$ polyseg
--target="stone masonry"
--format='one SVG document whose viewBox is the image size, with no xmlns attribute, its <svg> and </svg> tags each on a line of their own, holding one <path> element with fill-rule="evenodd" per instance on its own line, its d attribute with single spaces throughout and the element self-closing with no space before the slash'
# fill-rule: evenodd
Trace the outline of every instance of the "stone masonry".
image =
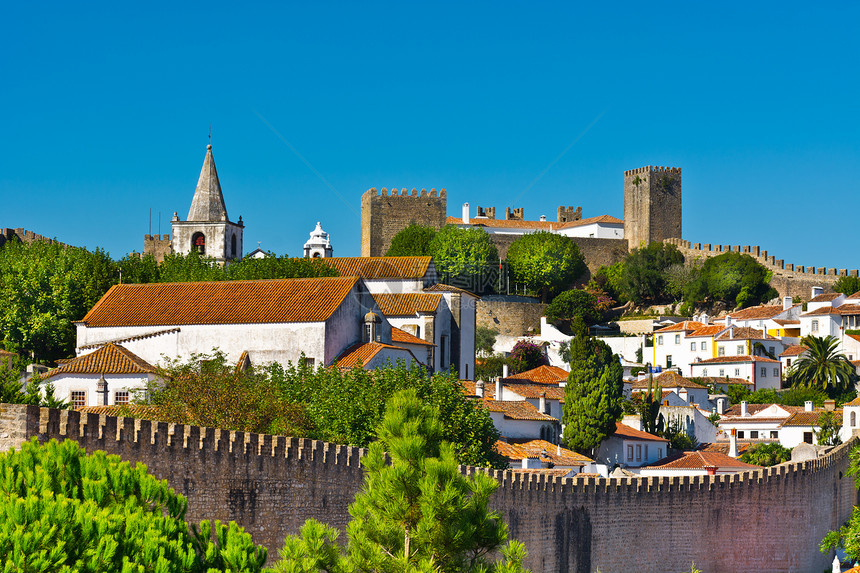
<svg viewBox="0 0 860 573">
<path fill-rule="evenodd" d="M 682 206 L 681 201 L 682 179 L 681 168 L 659 167 L 648 166 L 624 172 L 624 233 L 631 250 L 655 241 L 682 237 Z"/>
<path fill-rule="evenodd" d="M 390 194 L 386 187 L 379 190 L 372 188 L 363 194 L 361 200 L 361 256 L 384 256 L 390 247 L 392 238 L 401 230 L 413 222 L 439 230 L 446 224 L 446 189 L 441 189 L 438 193 L 434 188 L 428 193 L 425 188 L 419 192 L 413 188 L 410 193 L 405 187 L 400 192 L 392 187 Z"/>
<path fill-rule="evenodd" d="M 833 556 L 819 553 L 818 544 L 827 531 L 839 527 L 850 515 L 859 498 L 852 479 L 847 475 L 848 453 L 858 442 L 853 438 L 821 458 L 731 475 L 607 479 L 591 477 L 568 479 L 498 471 L 488 472 L 501 483 L 490 504 L 508 522 L 510 536 L 523 542 L 529 552 L 525 564 L 530 570 L 587 573 L 595 571 L 686 571 L 693 561 L 704 572 L 804 572 L 826 570 Z M 201 519 L 235 520 L 252 534 L 256 542 L 267 546 L 273 562 L 286 534 L 296 533 L 305 520 L 312 517 L 343 530 L 349 518 L 347 509 L 362 481 L 361 449 L 308 440 L 92 415 L 29 406 L 0 404 L 0 451 L 19 445 L 25 438 L 75 440 L 88 450 L 101 449 L 130 462 L 144 462 L 153 474 L 189 499 L 187 518 L 193 523 Z M 464 473 L 487 471 L 478 468 L 462 467 Z"/>
</svg>

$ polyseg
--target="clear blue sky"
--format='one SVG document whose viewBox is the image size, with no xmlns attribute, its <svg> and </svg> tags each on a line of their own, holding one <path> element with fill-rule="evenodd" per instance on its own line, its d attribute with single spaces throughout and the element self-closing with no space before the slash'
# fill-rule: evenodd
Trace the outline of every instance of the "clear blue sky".
<svg viewBox="0 0 860 573">
<path fill-rule="evenodd" d="M 237 3 L 94 3 L 6 2 L 0 13 L 0 215 L 0 227 L 23 227 L 71 244 L 104 248 L 117 258 L 142 247 L 152 208 L 152 232 L 168 232 L 173 210 L 185 219 L 203 159 L 211 122 L 216 161 L 230 218 L 246 222 L 245 246 L 297 255 L 318 219 L 331 234 L 336 255 L 359 255 L 360 194 L 370 187 L 447 188 L 449 216 L 460 214 L 460 204 L 525 207 L 526 218 L 554 217 L 557 205 L 582 205 L 584 217 L 606 214 L 623 217 L 623 171 L 650 164 L 683 167 L 683 235 L 693 242 L 756 244 L 794 264 L 858 268 L 856 211 L 860 195 L 860 44 L 858 3 L 744 3 L 703 6 L 699 3 L 409 3 L 309 2 L 242 7 Z"/>
</svg>

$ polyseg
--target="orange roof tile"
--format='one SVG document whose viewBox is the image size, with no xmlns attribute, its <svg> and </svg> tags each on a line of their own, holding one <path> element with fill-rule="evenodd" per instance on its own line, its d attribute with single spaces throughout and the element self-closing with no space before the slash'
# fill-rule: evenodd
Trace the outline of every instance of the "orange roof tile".
<svg viewBox="0 0 860 573">
<path fill-rule="evenodd" d="M 613 434 L 613 436 L 621 437 L 625 439 L 634 439 L 650 441 L 654 441 L 667 442 L 668 440 L 633 428 L 617 421 L 616 426 L 616 430 Z"/>
<path fill-rule="evenodd" d="M 846 406 L 860 406 L 860 396 L 858 396 L 847 404 L 843 404 Z"/>
<path fill-rule="evenodd" d="M 440 283 L 437 283 L 425 288 L 424 287 L 424 292 L 450 292 L 464 294 L 475 298 L 480 300 L 481 297 L 474 293 L 467 290 L 461 288 Z"/>
<path fill-rule="evenodd" d="M 567 222 L 545 221 L 536 221 L 496 219 L 485 218 L 483 217 L 478 218 L 470 217 L 468 225 L 477 226 L 495 228 L 512 228 L 542 230 L 554 230 L 571 228 L 596 223 L 623 224 L 623 221 L 614 217 L 607 215 L 603 215 Z M 446 224 L 463 225 L 463 218 L 454 217 L 447 217 Z"/>
<path fill-rule="evenodd" d="M 147 374 L 154 373 L 155 369 L 152 365 L 123 347 L 110 343 L 92 352 L 71 360 L 47 372 L 43 378 L 50 378 L 62 374 Z"/>
<path fill-rule="evenodd" d="M 791 345 L 786 348 L 779 356 L 781 357 L 785 356 L 787 357 L 798 356 L 806 352 L 806 348 L 800 345 Z"/>
<path fill-rule="evenodd" d="M 847 295 L 847 299 L 860 299 L 860 291 L 857 292 L 852 294 L 848 296 Z"/>
<path fill-rule="evenodd" d="M 517 420 L 543 421 L 557 423 L 556 419 L 548 415 L 540 413 L 533 405 L 525 401 L 499 401 L 485 398 L 483 402 L 490 412 L 502 413 L 507 418 Z"/>
<path fill-rule="evenodd" d="M 526 399 L 539 399 L 542 392 L 548 400 L 557 400 L 561 403 L 564 403 L 565 393 L 565 389 L 558 386 L 523 384 L 509 384 L 503 384 L 506 393 L 509 390 Z"/>
<path fill-rule="evenodd" d="M 403 344 L 412 344 L 430 346 L 437 346 L 434 344 L 426 341 L 403 330 L 396 327 L 392 327 L 392 343 Z"/>
<path fill-rule="evenodd" d="M 557 384 L 562 381 L 566 382 L 570 373 L 559 367 L 546 365 L 542 365 L 533 369 L 516 374 L 510 375 L 502 381 L 526 381 L 541 384 Z"/>
<path fill-rule="evenodd" d="M 751 403 L 747 405 L 747 411 L 750 417 L 766 409 L 776 404 L 771 403 L 757 404 L 753 404 Z M 741 404 L 735 404 L 726 409 L 725 414 L 727 416 L 736 417 L 740 417 L 741 411 Z M 804 407 L 792 406 L 787 406 L 779 404 L 776 405 L 790 414 L 798 411 L 802 411 Z"/>
<path fill-rule="evenodd" d="M 529 457 L 538 457 L 543 461 L 549 461 L 557 465 L 581 465 L 590 463 L 594 460 L 568 449 L 563 448 L 544 440 L 533 440 L 522 443 L 510 443 L 499 440 L 495 444 L 496 450 L 502 455 L 513 461 L 520 460 Z"/>
<path fill-rule="evenodd" d="M 336 360 L 337 366 L 342 369 L 358 367 L 360 365 L 365 365 L 382 350 L 387 349 L 397 351 L 404 354 L 403 358 L 408 361 L 410 359 L 419 362 L 409 350 L 401 347 L 377 342 L 370 342 L 368 343 L 359 343 L 352 346 L 345 350 Z"/>
<path fill-rule="evenodd" d="M 561 225 L 553 228 L 556 229 L 564 229 L 573 228 L 590 224 L 598 223 L 619 224 L 623 224 L 625 221 L 609 215 L 602 215 L 558 224 Z"/>
<path fill-rule="evenodd" d="M 760 467 L 752 464 L 745 463 L 720 452 L 714 451 L 694 451 L 692 452 L 686 452 L 680 457 L 662 464 L 658 463 L 652 466 L 670 470 L 675 469 L 705 469 L 706 467 L 727 468 L 752 469 Z"/>
<path fill-rule="evenodd" d="M 462 380 L 463 390 L 466 396 L 477 397 L 476 388 L 477 382 L 470 380 Z M 491 382 L 486 382 L 484 385 L 484 398 L 494 398 L 495 394 L 495 385 Z"/>
<path fill-rule="evenodd" d="M 706 389 L 706 387 L 682 376 L 676 372 L 671 370 L 667 370 L 658 375 L 653 377 L 653 386 L 655 389 L 658 383 L 664 388 L 674 388 L 676 387 L 698 389 Z M 647 388 L 648 384 L 648 377 L 632 382 L 632 389 Z"/>
<path fill-rule="evenodd" d="M 688 338 L 693 337 L 715 336 L 716 335 L 723 331 L 726 327 L 722 325 L 706 325 L 695 330 L 687 335 Z"/>
<path fill-rule="evenodd" d="M 158 406 L 138 404 L 130 404 L 126 405 L 111 405 L 89 406 L 83 407 L 77 410 L 82 414 L 93 414 L 117 417 L 129 417 L 153 420 L 160 420 L 160 415 Z"/>
<path fill-rule="evenodd" d="M 380 293 L 373 296 L 381 312 L 387 316 L 411 316 L 421 312 L 426 312 L 430 313 L 436 311 L 443 296 L 437 293 Z"/>
<path fill-rule="evenodd" d="M 164 329 L 134 336 L 121 338 L 99 343 L 84 345 L 77 348 L 80 350 L 87 350 L 93 348 L 97 348 L 109 342 L 121 345 L 126 343 L 145 339 L 166 334 L 178 333 L 182 330 L 179 328 L 171 328 L 169 329 Z"/>
<path fill-rule="evenodd" d="M 726 377 L 702 376 L 698 376 L 694 378 L 696 378 L 703 381 L 707 384 L 739 384 L 751 386 L 755 386 L 753 382 L 742 378 Z"/>
<path fill-rule="evenodd" d="M 339 257 L 321 258 L 322 262 L 337 270 L 342 277 L 349 276 L 357 276 L 367 279 L 417 279 L 424 278 L 427 273 L 432 257 L 426 256 L 409 256 L 405 257 Z"/>
<path fill-rule="evenodd" d="M 732 326 L 727 327 L 726 331 L 718 336 L 716 340 L 776 340 L 776 338 L 763 332 L 764 331 L 749 327 Z"/>
<path fill-rule="evenodd" d="M 804 411 L 795 412 L 784 421 L 782 425 L 785 426 L 818 426 L 820 417 L 826 414 L 828 412 L 822 409 L 820 410 L 814 410 L 810 412 Z M 842 415 L 841 409 L 838 411 L 834 411 L 833 413 L 839 423 L 841 423 Z"/>
<path fill-rule="evenodd" d="M 325 321 L 341 304 L 359 279 L 355 277 L 173 283 L 133 284 L 114 285 L 81 321 L 92 327 L 117 326 L 151 326 L 160 325 L 312 322 Z"/>
<path fill-rule="evenodd" d="M 743 320 L 748 320 L 767 319 L 775 317 L 786 310 L 781 305 L 761 305 L 751 307 L 735 312 L 728 314 L 732 319 Z"/>
<path fill-rule="evenodd" d="M 655 331 L 656 333 L 667 332 L 694 331 L 700 329 L 705 326 L 707 326 L 698 321 L 683 321 L 676 324 L 667 326 L 662 328 Z"/>
<path fill-rule="evenodd" d="M 842 295 L 842 293 L 824 293 L 814 297 L 809 301 L 810 303 L 821 302 L 830 302 L 836 299 Z"/>
<path fill-rule="evenodd" d="M 797 320 L 772 319 L 773 321 L 774 322 L 782 326 L 799 326 L 801 321 Z"/>
</svg>

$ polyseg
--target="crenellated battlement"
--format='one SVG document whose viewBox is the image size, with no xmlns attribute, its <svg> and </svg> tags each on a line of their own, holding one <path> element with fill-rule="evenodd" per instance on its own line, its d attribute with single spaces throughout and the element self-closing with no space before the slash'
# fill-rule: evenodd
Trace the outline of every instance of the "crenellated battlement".
<svg viewBox="0 0 860 573">
<path fill-rule="evenodd" d="M 379 189 L 371 188 L 364 192 L 361 201 L 361 256 L 382 256 L 386 254 L 396 233 L 413 222 L 439 230 L 446 224 L 447 194 L 445 189 L 427 191 L 426 189 L 384 188 Z"/>
<path fill-rule="evenodd" d="M 406 187 L 399 190 L 393 186 L 390 190 L 384 187 L 378 190 L 375 188 L 368 189 L 364 194 L 379 197 L 411 197 L 415 198 L 419 197 L 446 198 L 446 191 L 444 188 L 438 191 L 433 187 L 429 192 L 423 188 L 419 192 L 416 188 L 412 188 L 410 192 Z"/>
<path fill-rule="evenodd" d="M 22 228 L 17 228 L 13 229 L 9 228 L 0 228 L 0 246 L 10 241 L 19 241 L 25 243 L 42 242 L 63 244 L 55 240 Z"/>
<path fill-rule="evenodd" d="M 629 176 L 656 173 L 681 174 L 681 168 L 674 167 L 654 166 L 646 166 L 644 167 L 638 168 L 631 170 L 627 170 L 624 172 L 625 176 Z"/>
</svg>

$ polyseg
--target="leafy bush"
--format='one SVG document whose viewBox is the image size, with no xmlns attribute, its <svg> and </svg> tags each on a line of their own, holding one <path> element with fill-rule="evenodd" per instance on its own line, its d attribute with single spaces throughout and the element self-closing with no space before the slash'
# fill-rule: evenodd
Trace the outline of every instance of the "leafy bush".
<svg viewBox="0 0 860 573">
<path fill-rule="evenodd" d="M 498 332 L 500 331 L 483 326 L 476 326 L 475 343 L 476 352 L 485 356 L 492 354 Z"/>
<path fill-rule="evenodd" d="M 608 266 L 601 266 L 591 279 L 597 287 L 603 290 L 612 298 L 620 303 L 627 302 L 623 296 L 622 287 L 622 280 L 624 265 L 623 260 Z"/>
<path fill-rule="evenodd" d="M 671 302 L 671 298 L 666 291 L 666 270 L 673 266 L 682 264 L 684 260 L 683 256 L 674 245 L 654 242 L 646 247 L 635 249 L 628 254 L 623 263 L 620 281 L 620 287 L 624 298 L 637 304 L 665 302 Z"/>
<path fill-rule="evenodd" d="M 576 279 L 582 275 L 586 269 L 584 259 L 577 245 L 569 237 L 545 231 L 539 231 L 521 236 L 512 243 L 507 252 L 507 261 L 515 281 L 541 293 L 542 302 L 548 302 L 552 295 L 572 285 Z"/>
<path fill-rule="evenodd" d="M 520 340 L 515 345 L 512 350 L 508 361 L 513 374 L 530 370 L 538 367 L 542 365 L 548 365 L 548 360 L 544 352 L 542 347 L 525 340 Z"/>
<path fill-rule="evenodd" d="M 777 296 L 778 292 L 769 285 L 770 274 L 765 268 L 749 255 L 733 252 L 729 252 L 709 259 L 705 262 L 698 277 L 688 285 L 685 295 L 686 303 L 695 304 L 707 301 L 722 301 L 738 308 L 759 304 Z"/>
<path fill-rule="evenodd" d="M 430 244 L 429 250 L 432 255 L 442 282 L 461 286 L 479 294 L 492 290 L 494 285 L 488 283 L 487 279 L 492 276 L 498 266 L 499 257 L 496 248 L 486 231 L 479 227 L 464 229 L 451 225 L 447 225 L 437 232 Z"/>
<path fill-rule="evenodd" d="M 848 295 L 850 295 L 860 291 L 860 277 L 844 276 L 840 276 L 831 288 L 834 292 L 842 293 Z"/>
<path fill-rule="evenodd" d="M 482 358 L 476 359 L 475 372 L 475 379 L 478 380 L 488 381 L 493 378 L 502 376 L 503 372 L 503 366 L 508 363 L 508 359 L 503 354 L 494 354 Z"/>
<path fill-rule="evenodd" d="M 437 232 L 432 227 L 417 224 L 413 221 L 406 227 L 397 233 L 392 239 L 391 245 L 386 253 L 386 256 L 427 256 L 431 255 L 430 245 Z"/>
<path fill-rule="evenodd" d="M 791 451 L 780 444 L 775 442 L 767 444 L 752 444 L 738 459 L 743 462 L 760 466 L 771 466 L 790 461 L 791 457 Z"/>
<path fill-rule="evenodd" d="M 546 317 L 564 331 L 569 333 L 572 321 L 577 317 L 581 318 L 587 325 L 595 324 L 602 319 L 602 314 L 598 308 L 597 298 L 591 293 L 585 290 L 574 289 L 566 291 L 555 297 L 545 310 Z"/>
</svg>

